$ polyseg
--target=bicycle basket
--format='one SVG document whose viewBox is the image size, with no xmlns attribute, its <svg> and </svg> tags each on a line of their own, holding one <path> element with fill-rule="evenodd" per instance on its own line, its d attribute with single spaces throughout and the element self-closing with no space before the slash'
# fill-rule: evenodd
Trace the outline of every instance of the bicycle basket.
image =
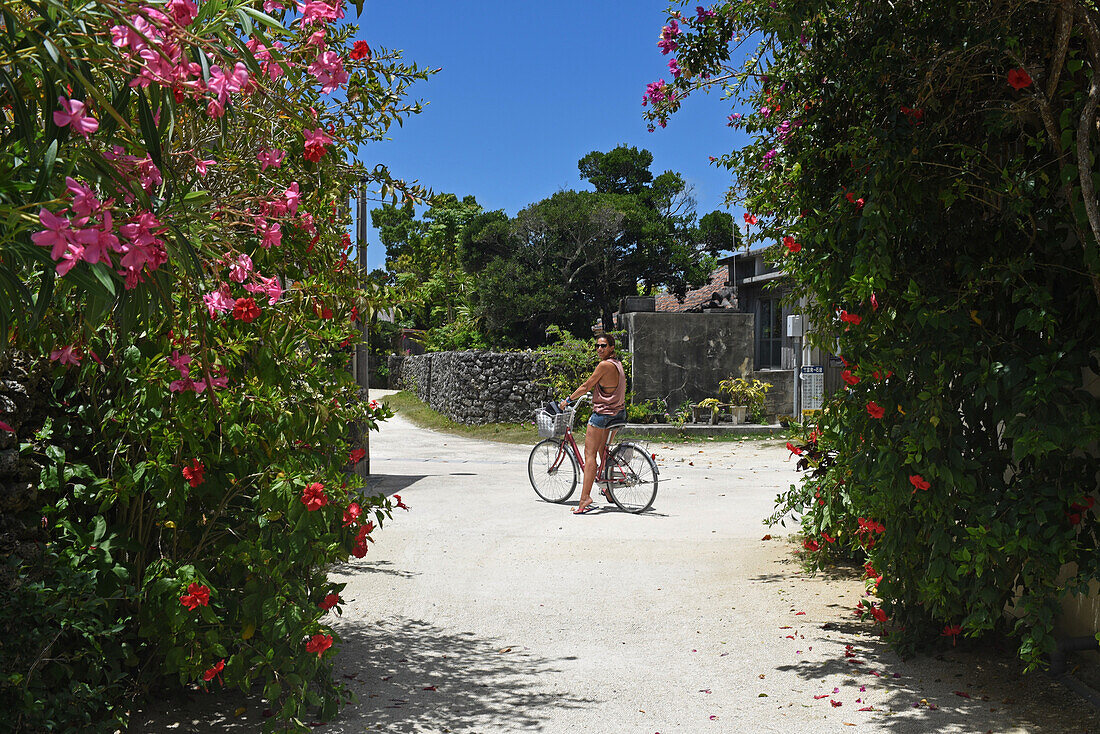
<svg viewBox="0 0 1100 734">
<path fill-rule="evenodd" d="M 535 411 L 535 418 L 539 436 L 543 438 L 551 438 L 563 436 L 572 424 L 575 413 L 575 408 L 568 408 L 561 414 L 552 414 L 542 408 Z"/>
</svg>

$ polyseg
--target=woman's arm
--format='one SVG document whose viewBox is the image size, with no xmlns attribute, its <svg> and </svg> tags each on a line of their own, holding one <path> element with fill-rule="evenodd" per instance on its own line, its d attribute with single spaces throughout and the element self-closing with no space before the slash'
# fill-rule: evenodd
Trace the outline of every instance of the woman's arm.
<svg viewBox="0 0 1100 734">
<path fill-rule="evenodd" d="M 614 369 L 611 365 L 606 362 L 601 361 L 597 366 L 590 377 L 567 398 L 563 403 L 568 401 L 572 401 L 589 392 L 598 384 L 602 375 L 610 369 Z"/>
</svg>

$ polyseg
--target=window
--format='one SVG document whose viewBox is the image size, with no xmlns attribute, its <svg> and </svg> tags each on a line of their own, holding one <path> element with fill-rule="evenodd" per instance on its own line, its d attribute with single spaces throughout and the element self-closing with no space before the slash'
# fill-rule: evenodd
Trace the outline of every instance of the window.
<svg viewBox="0 0 1100 734">
<path fill-rule="evenodd" d="M 757 324 L 757 345 L 756 368 L 778 368 L 782 366 L 782 345 L 783 339 L 782 316 L 782 309 L 780 299 L 776 298 L 761 298 L 759 302 Z"/>
</svg>

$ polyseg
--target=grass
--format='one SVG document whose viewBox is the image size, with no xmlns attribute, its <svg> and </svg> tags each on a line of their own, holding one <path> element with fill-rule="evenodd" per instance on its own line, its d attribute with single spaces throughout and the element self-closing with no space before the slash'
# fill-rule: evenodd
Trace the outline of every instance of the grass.
<svg viewBox="0 0 1100 734">
<path fill-rule="evenodd" d="M 383 403 L 417 426 L 441 432 L 470 438 L 516 444 L 532 445 L 540 440 L 533 422 L 529 424 L 505 424 L 467 425 L 456 422 L 437 412 L 421 401 L 412 392 L 402 391 L 382 398 Z M 583 431 L 577 430 L 574 435 L 583 435 Z"/>
<path fill-rule="evenodd" d="M 505 443 L 533 445 L 540 439 L 533 424 L 507 424 L 465 425 L 454 421 L 432 409 L 410 392 L 402 391 L 382 398 L 383 403 L 417 426 L 453 435 Z M 690 437 L 677 433 L 643 436 L 646 441 L 666 443 L 702 443 L 706 442 L 739 443 L 758 441 L 785 441 L 786 431 L 762 435 L 758 434 L 742 435 L 730 434 L 714 437 Z M 584 427 L 579 425 L 573 432 L 578 443 L 583 443 Z"/>
</svg>

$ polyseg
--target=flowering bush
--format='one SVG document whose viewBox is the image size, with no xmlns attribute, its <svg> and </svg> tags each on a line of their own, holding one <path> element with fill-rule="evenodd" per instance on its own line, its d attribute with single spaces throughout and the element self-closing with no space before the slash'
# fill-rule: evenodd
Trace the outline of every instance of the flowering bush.
<svg viewBox="0 0 1100 734">
<path fill-rule="evenodd" d="M 1100 215 L 1095 196 L 1100 19 L 1088 3 L 1017 0 L 990 9 L 986 3 L 873 3 L 855 7 L 816 0 L 750 0 L 685 14 L 674 9 L 657 45 L 675 54 L 680 75 L 646 100 L 650 122 L 662 124 L 691 94 L 715 83 L 724 86 L 736 107 L 729 123 L 754 135 L 752 144 L 714 160 L 737 175 L 730 199 L 744 205 L 752 239 L 767 242 L 807 306 L 817 344 L 845 358 L 844 385 L 822 415 L 815 446 L 791 443 L 811 469 L 802 485 L 780 498 L 779 514 L 800 513 L 810 553 L 834 552 L 826 535 L 853 552 L 866 554 L 881 602 L 870 614 L 890 621 L 899 643 L 998 632 L 1016 635 L 1021 658 L 1032 665 L 1053 648 L 1054 620 L 1063 596 L 1100 577 L 1095 446 L 1100 434 L 1100 403 L 1081 388 L 1088 370 L 1099 371 L 1096 335 L 1100 330 Z M 760 43 L 743 65 L 735 50 Z"/>
<path fill-rule="evenodd" d="M 33 564 L 7 559 L 19 581 L 2 589 L 13 645 L 4 644 L 0 699 L 19 729 L 112 727 L 126 718 L 122 697 L 163 684 L 261 686 L 280 722 L 297 726 L 310 705 L 331 716 L 338 700 L 328 672 L 335 638 L 324 620 L 341 588 L 326 579 L 328 565 L 366 554 L 371 533 L 391 515 L 389 499 L 359 495 L 350 473 L 362 434 L 390 415 L 386 408 L 364 403 L 346 367 L 359 323 L 384 302 L 378 288 L 360 289 L 348 263 L 347 198 L 362 180 L 388 198 L 414 200 L 421 192 L 392 180 L 384 168 L 365 169 L 347 157 L 418 106 L 401 103 L 409 85 L 428 74 L 361 40 L 352 45 L 342 1 L 219 0 L 154 3 L 48 1 L 4 4 L 0 63 L 3 102 L 0 195 L 0 330 L 8 347 L 49 360 L 53 380 L 45 422 L 13 417 L 0 428 L 43 468 L 38 486 L 44 555 Z M 87 673 L 65 656 L 84 658 Z M 35 628 L 15 627 L 28 614 Z"/>
</svg>

